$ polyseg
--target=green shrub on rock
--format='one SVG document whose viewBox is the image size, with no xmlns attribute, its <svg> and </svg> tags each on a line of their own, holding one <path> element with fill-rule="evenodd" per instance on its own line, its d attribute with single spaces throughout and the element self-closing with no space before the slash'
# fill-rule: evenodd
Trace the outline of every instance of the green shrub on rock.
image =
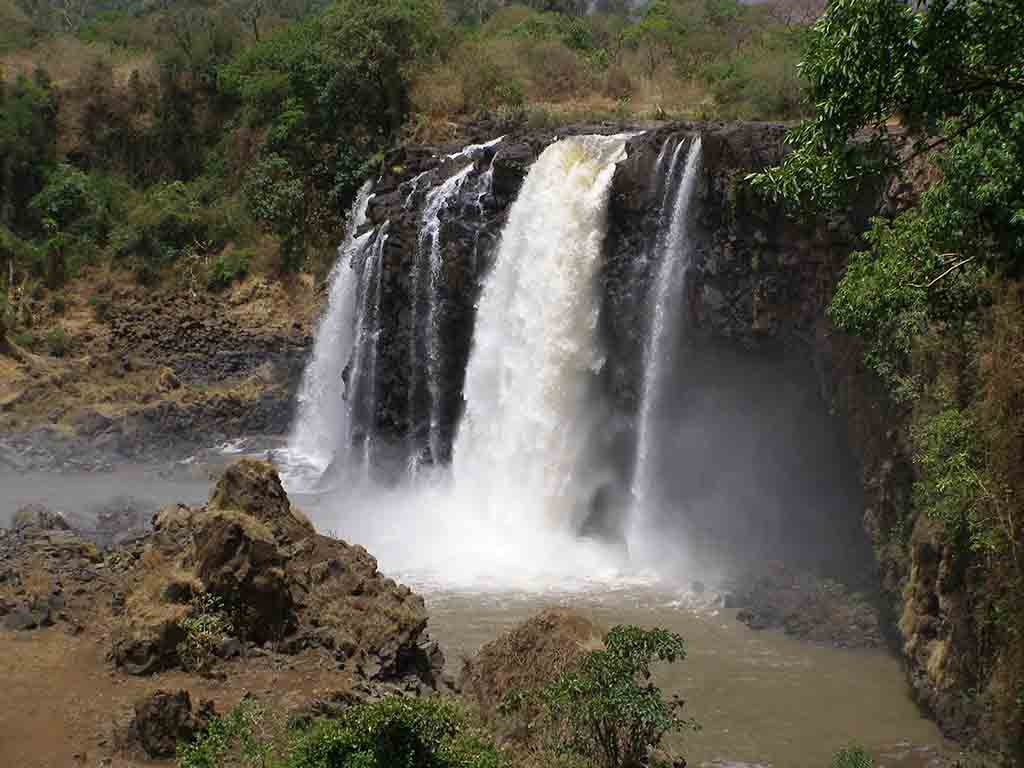
<svg viewBox="0 0 1024 768">
<path fill-rule="evenodd" d="M 551 735 L 549 748 L 554 752 L 581 757 L 592 765 L 608 768 L 631 768 L 645 764 L 649 750 L 657 748 L 666 734 L 697 726 L 694 722 L 679 716 L 684 704 L 678 697 L 666 701 L 660 689 L 651 682 L 651 666 L 656 661 L 672 663 L 685 658 L 685 643 L 678 634 L 662 629 L 645 630 L 637 626 L 622 625 L 611 628 L 605 639 L 605 648 L 582 655 L 578 664 L 536 693 L 512 691 L 505 699 L 505 712 L 515 711 L 537 698 Z"/>
<path fill-rule="evenodd" d="M 192 603 L 192 611 L 189 616 L 181 620 L 180 625 L 187 637 L 178 647 L 178 654 L 183 666 L 187 669 L 202 674 L 209 674 L 216 661 L 216 652 L 225 638 L 231 635 L 233 628 L 220 597 L 206 593 L 195 598 Z"/>
<path fill-rule="evenodd" d="M 62 327 L 58 326 L 52 329 L 47 333 L 46 340 L 47 348 L 50 354 L 54 357 L 63 357 L 67 351 L 68 342 L 66 333 Z"/>
</svg>

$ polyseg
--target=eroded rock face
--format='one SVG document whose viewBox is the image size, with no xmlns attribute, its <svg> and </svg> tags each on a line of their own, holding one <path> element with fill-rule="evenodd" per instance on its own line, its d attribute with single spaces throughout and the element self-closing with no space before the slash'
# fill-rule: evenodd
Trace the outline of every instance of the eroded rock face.
<svg viewBox="0 0 1024 768">
<path fill-rule="evenodd" d="M 313 646 L 327 649 L 366 678 L 379 681 L 410 677 L 429 688 L 435 686 L 445 659 L 426 633 L 427 616 L 422 599 L 379 573 L 375 560 L 363 548 L 317 534 L 306 517 L 292 506 L 273 467 L 267 463 L 246 459 L 228 467 L 204 508 L 166 507 L 155 516 L 153 532 L 141 542 L 142 553 L 134 566 L 136 587 L 124 599 L 124 611 L 112 654 L 116 664 L 132 674 L 147 674 L 177 665 L 177 645 L 185 638 L 180 622 L 193 611 L 192 598 L 203 593 L 217 595 L 231 612 L 239 637 L 246 642 L 272 642 L 280 652 L 296 653 Z"/>
</svg>

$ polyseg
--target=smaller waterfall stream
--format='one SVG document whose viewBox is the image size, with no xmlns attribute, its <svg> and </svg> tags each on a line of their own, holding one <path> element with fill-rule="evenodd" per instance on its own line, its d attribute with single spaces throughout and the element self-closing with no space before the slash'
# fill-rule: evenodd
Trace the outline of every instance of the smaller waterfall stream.
<svg viewBox="0 0 1024 768">
<path fill-rule="evenodd" d="M 349 374 L 350 408 L 352 413 L 361 415 L 364 432 L 361 436 L 363 451 L 362 459 L 364 471 L 368 476 L 372 461 L 373 444 L 375 432 L 374 425 L 376 413 L 378 341 L 379 334 L 383 261 L 383 252 L 387 241 L 390 222 L 386 221 L 377 231 L 371 250 L 367 253 L 362 269 L 362 277 L 360 289 L 361 309 L 358 314 L 352 358 L 352 367 Z"/>
<path fill-rule="evenodd" d="M 679 342 L 686 300 L 686 278 L 693 251 L 687 236 L 691 213 L 691 203 L 698 179 L 701 159 L 701 139 L 697 136 L 686 151 L 682 177 L 675 181 L 686 140 L 681 140 L 674 153 L 665 182 L 665 190 L 655 254 L 657 271 L 651 286 L 650 315 L 644 359 L 643 389 L 637 428 L 636 453 L 632 486 L 634 508 L 630 523 L 633 530 L 642 526 L 650 504 L 656 503 L 654 465 L 659 447 L 654 426 L 665 395 L 666 382 Z"/>
<path fill-rule="evenodd" d="M 442 450 L 440 430 L 441 422 L 440 404 L 443 385 L 441 378 L 441 340 L 438 325 L 438 309 L 442 279 L 441 234 L 441 215 L 458 196 L 467 178 L 474 169 L 474 163 L 470 163 L 426 196 L 419 245 L 421 253 L 429 245 L 428 259 L 429 281 L 427 288 L 426 313 L 423 330 L 426 337 L 427 387 L 429 421 L 428 444 L 431 460 L 435 463 L 442 461 Z M 413 464 L 414 470 L 417 465 L 417 456 Z M 414 385 L 413 397 L 415 397 L 415 376 Z"/>
<path fill-rule="evenodd" d="M 372 231 L 356 236 L 366 222 L 373 184 L 369 180 L 360 189 L 349 215 L 345 236 L 338 250 L 338 258 L 329 277 L 328 301 L 316 331 L 313 354 L 303 376 L 298 396 L 298 414 L 289 442 L 289 453 L 323 470 L 340 450 L 346 450 L 351 433 L 351 413 L 344 394 L 344 370 L 349 363 L 356 332 L 359 278 L 353 268 L 374 236 Z"/>
</svg>

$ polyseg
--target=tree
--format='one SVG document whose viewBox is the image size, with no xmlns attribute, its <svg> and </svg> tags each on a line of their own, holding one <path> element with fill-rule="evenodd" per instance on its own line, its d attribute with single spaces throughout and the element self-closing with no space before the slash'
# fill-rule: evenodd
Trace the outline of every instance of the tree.
<svg viewBox="0 0 1024 768">
<path fill-rule="evenodd" d="M 336 236 L 342 215 L 363 180 L 367 161 L 391 142 L 408 116 L 408 86 L 416 67 L 436 54 L 445 25 L 437 0 L 340 0 L 319 15 L 292 24 L 266 37 L 219 70 L 220 93 L 241 103 L 245 120 L 263 133 L 262 159 L 248 175 L 247 194 L 251 209 L 282 239 L 282 265 L 291 268 L 302 265 L 309 246 Z"/>
<path fill-rule="evenodd" d="M 912 343 L 925 323 L 938 321 L 954 332 L 978 307 L 981 278 L 993 272 L 1018 273 L 1024 265 L 1024 43 L 1024 6 L 1010 0 L 960 0 L 930 4 L 920 11 L 897 0 L 835 0 L 811 30 L 801 68 L 808 84 L 807 99 L 817 107 L 816 114 L 788 135 L 793 150 L 782 165 L 751 177 L 754 184 L 773 198 L 789 200 L 812 210 L 843 206 L 850 195 L 881 173 L 898 173 L 907 162 L 927 154 L 943 174 L 922 196 L 918 205 L 889 220 L 878 220 L 867 237 L 869 250 L 854 255 L 832 303 L 831 315 L 840 327 L 868 338 L 868 363 L 898 390 L 904 384 Z M 914 152 L 897 159 L 891 139 L 895 129 L 909 131 Z"/>
<path fill-rule="evenodd" d="M 575 754 L 606 768 L 637 768 L 645 764 L 649 749 L 657 747 L 666 733 L 696 726 L 679 715 L 684 703 L 676 697 L 667 702 L 660 689 L 651 682 L 651 666 L 656 661 L 671 663 L 685 658 L 685 644 L 679 635 L 663 629 L 644 630 L 636 626 L 620 625 L 610 630 L 605 639 L 605 648 L 583 655 L 576 666 L 536 693 L 512 691 L 503 706 L 504 711 L 518 711 L 532 703 L 539 703 L 553 735 L 554 749 Z"/>
</svg>

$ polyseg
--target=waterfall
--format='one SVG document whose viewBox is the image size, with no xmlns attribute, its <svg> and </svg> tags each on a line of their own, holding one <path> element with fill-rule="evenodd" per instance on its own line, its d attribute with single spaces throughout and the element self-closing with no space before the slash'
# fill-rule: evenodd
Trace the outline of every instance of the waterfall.
<svg viewBox="0 0 1024 768">
<path fill-rule="evenodd" d="M 354 266 L 373 237 L 372 231 L 356 236 L 366 222 L 367 210 L 371 197 L 372 182 L 368 181 L 360 188 L 349 215 L 345 235 L 338 251 L 338 258 L 330 274 L 328 302 L 317 327 L 312 357 L 304 372 L 298 396 L 298 413 L 289 442 L 289 453 L 322 469 L 328 465 L 339 450 L 346 450 L 351 431 L 351 414 L 342 394 L 344 371 L 349 362 L 354 340 L 358 299 L 358 281 Z"/>
<path fill-rule="evenodd" d="M 383 260 L 383 253 L 388 237 L 390 222 L 386 221 L 378 230 L 371 251 L 367 254 L 362 269 L 362 279 L 360 283 L 360 309 L 356 326 L 349 390 L 351 394 L 349 406 L 352 413 L 360 415 L 365 431 L 361 438 L 363 450 L 363 467 L 368 476 L 372 460 L 376 416 L 378 340 L 380 325 L 380 318 Z"/>
<path fill-rule="evenodd" d="M 616 164 L 625 157 L 626 136 L 584 136 L 564 139 L 548 147 L 530 170 L 504 228 L 494 264 L 479 302 L 473 347 L 467 369 L 464 393 L 465 411 L 454 447 L 454 480 L 457 494 L 472 501 L 476 514 L 518 532 L 573 531 L 585 516 L 597 471 L 591 453 L 595 415 L 596 379 L 604 361 L 597 325 L 600 302 L 597 286 L 611 182 Z"/>
<path fill-rule="evenodd" d="M 686 277 L 693 251 L 692 244 L 687 237 L 692 197 L 698 181 L 701 157 L 701 141 L 698 135 L 690 144 L 680 179 L 678 168 L 685 140 L 679 141 L 668 170 L 654 256 L 657 272 L 651 285 L 650 312 L 644 358 L 643 389 L 637 428 L 636 453 L 632 486 L 635 508 L 632 522 L 635 527 L 645 513 L 645 506 L 653 502 L 654 474 L 652 464 L 658 449 L 654 426 L 665 395 L 665 379 L 672 367 L 673 356 L 679 344 L 686 299 Z"/>
<path fill-rule="evenodd" d="M 417 254 L 413 275 L 413 331 L 410 335 L 412 346 L 410 358 L 412 365 L 409 394 L 409 409 L 411 414 L 415 414 L 420 392 L 425 382 L 428 411 L 428 445 L 432 462 L 438 463 L 442 454 L 440 427 L 441 422 L 440 401 L 443 384 L 441 380 L 441 341 L 437 325 L 440 284 L 442 280 L 441 239 L 441 215 L 458 196 L 466 180 L 475 167 L 472 162 L 427 194 L 422 215 Z M 421 331 L 425 338 L 423 343 L 426 353 L 426 381 L 416 363 L 418 359 L 419 337 Z M 424 288 L 422 282 L 424 258 L 427 262 L 426 311 L 423 317 L 420 306 L 423 301 Z M 409 467 L 415 475 L 422 457 L 421 452 L 413 450 Z M 414 446 L 417 436 L 410 435 Z"/>
</svg>

